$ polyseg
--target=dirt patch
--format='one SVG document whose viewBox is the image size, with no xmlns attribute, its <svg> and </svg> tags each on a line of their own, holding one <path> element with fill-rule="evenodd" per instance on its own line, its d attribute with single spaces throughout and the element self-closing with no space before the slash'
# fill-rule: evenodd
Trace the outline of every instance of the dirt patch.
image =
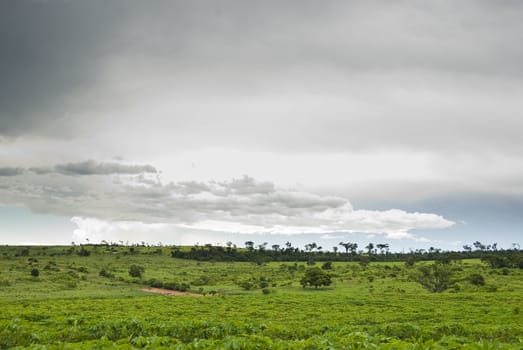
<svg viewBox="0 0 523 350">
<path fill-rule="evenodd" d="M 205 295 L 196 293 L 188 292 L 184 292 L 178 291 L 159 288 L 144 288 L 146 289 L 141 289 L 142 291 L 151 293 L 155 293 L 164 295 L 177 296 L 185 296 L 202 297 Z"/>
</svg>

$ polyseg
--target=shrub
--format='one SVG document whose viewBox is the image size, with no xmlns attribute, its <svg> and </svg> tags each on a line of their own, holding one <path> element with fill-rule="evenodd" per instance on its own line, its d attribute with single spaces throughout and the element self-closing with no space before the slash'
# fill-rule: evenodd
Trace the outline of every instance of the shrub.
<svg viewBox="0 0 523 350">
<path fill-rule="evenodd" d="M 77 252 L 77 255 L 82 256 L 88 256 L 92 253 L 88 250 L 87 250 L 82 246 L 80 250 L 80 251 Z"/>
<path fill-rule="evenodd" d="M 130 266 L 129 271 L 129 275 L 132 277 L 140 278 L 142 277 L 142 273 L 146 270 L 145 269 L 144 267 L 139 265 L 134 264 Z"/>
<path fill-rule="evenodd" d="M 33 268 L 31 271 L 31 276 L 36 277 L 40 276 L 39 275 L 39 270 L 37 268 Z"/>
<path fill-rule="evenodd" d="M 245 290 L 251 290 L 254 286 L 254 284 L 249 280 L 246 280 L 239 282 L 238 285 Z"/>
<path fill-rule="evenodd" d="M 107 278 L 113 278 L 115 277 L 114 274 L 113 274 L 109 272 L 104 268 L 102 268 L 99 273 L 99 276 Z"/>
<path fill-rule="evenodd" d="M 164 288 L 164 283 L 162 281 L 152 278 L 154 279 L 151 279 L 146 283 L 150 286 L 154 288 Z M 166 288 L 169 289 L 171 288 Z"/>
<path fill-rule="evenodd" d="M 259 283 L 259 287 L 261 288 L 265 288 L 269 286 L 269 283 L 267 281 L 263 280 L 262 279 Z"/>
<path fill-rule="evenodd" d="M 271 293 L 270 289 L 266 288 L 263 288 L 262 291 L 263 294 L 270 294 Z"/>
<path fill-rule="evenodd" d="M 318 267 L 313 267 L 306 270 L 304 276 L 300 281 L 301 284 L 304 288 L 309 285 L 317 288 L 320 286 L 327 286 L 331 284 L 331 276 L 325 271 Z"/>
<path fill-rule="evenodd" d="M 6 279 L 2 279 L 1 281 L 0 279 L 0 287 L 6 286 L 6 287 L 11 285 L 10 281 Z"/>
<path fill-rule="evenodd" d="M 405 262 L 405 264 L 407 267 L 411 267 L 415 265 L 416 261 L 416 258 L 413 256 L 408 256 Z"/>
<path fill-rule="evenodd" d="M 321 267 L 324 270 L 331 270 L 332 268 L 332 262 L 330 261 L 323 263 Z"/>
<path fill-rule="evenodd" d="M 484 276 L 478 273 L 474 273 L 468 277 L 469 282 L 474 285 L 478 286 L 482 286 L 485 285 L 485 281 Z"/>
<path fill-rule="evenodd" d="M 426 265 L 420 266 L 417 270 L 417 274 L 414 275 L 414 280 L 420 284 L 429 291 L 438 293 L 442 292 L 453 285 L 452 278 L 452 270 L 449 264 L 435 263 L 431 265 Z"/>
</svg>

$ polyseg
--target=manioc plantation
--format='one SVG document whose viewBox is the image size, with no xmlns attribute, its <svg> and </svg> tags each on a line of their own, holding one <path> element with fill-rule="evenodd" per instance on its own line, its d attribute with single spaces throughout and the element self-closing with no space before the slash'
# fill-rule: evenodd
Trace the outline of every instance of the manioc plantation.
<svg viewBox="0 0 523 350">
<path fill-rule="evenodd" d="M 303 249 L 294 248 L 290 242 L 284 247 L 248 242 L 240 248 L 229 243 L 225 246 L 154 246 L 142 244 L 105 243 L 62 246 L 0 246 L 0 349 L 523 349 L 523 253 L 517 249 L 498 250 L 478 244 L 458 252 L 446 252 L 436 249 L 396 253 L 389 252 L 388 247 L 369 245 L 366 250 L 351 249 L 351 242 L 340 242 L 340 251 L 326 251 L 312 243 Z"/>
</svg>

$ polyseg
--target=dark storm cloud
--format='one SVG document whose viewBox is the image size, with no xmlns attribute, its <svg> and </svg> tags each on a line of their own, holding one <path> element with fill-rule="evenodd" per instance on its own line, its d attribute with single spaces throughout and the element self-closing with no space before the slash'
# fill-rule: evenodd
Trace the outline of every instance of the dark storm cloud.
<svg viewBox="0 0 523 350">
<path fill-rule="evenodd" d="M 109 163 L 99 162 L 92 160 L 86 160 L 88 161 L 74 163 L 58 164 L 53 167 L 31 167 L 29 170 L 39 175 L 43 175 L 51 173 L 56 173 L 66 175 L 99 175 L 122 174 L 156 173 L 157 171 L 152 165 L 128 165 L 116 163 Z"/>
<path fill-rule="evenodd" d="M 71 175 L 97 175 L 120 174 L 128 174 L 151 173 L 156 173 L 157 171 L 152 165 L 126 165 L 115 163 L 99 163 L 92 160 L 78 163 L 71 163 L 56 165 L 55 167 L 55 171 L 62 174 Z"/>
<path fill-rule="evenodd" d="M 402 148 L 422 150 L 488 149 L 516 153 L 523 149 L 519 132 L 523 128 L 522 107 L 523 47 L 517 44 L 523 40 L 523 4 L 519 2 L 455 1 L 432 2 L 346 1 L 228 1 L 220 2 L 180 1 L 173 2 L 103 1 L 6 1 L 0 5 L 0 38 L 3 53 L 0 65 L 0 135 L 83 135 L 109 129 L 108 144 L 119 130 L 122 144 L 132 147 L 133 137 L 155 134 L 154 147 L 182 149 L 204 147 L 254 148 L 284 150 L 289 152 L 338 151 L 378 148 Z"/>
<path fill-rule="evenodd" d="M 4 167 L 0 167 L 0 176 L 14 176 L 21 175 L 24 171 L 24 169 L 22 168 Z"/>
<path fill-rule="evenodd" d="M 0 135 L 13 136 L 30 133 L 63 136 L 70 134 L 76 122 L 71 100 L 87 97 L 82 95 L 96 80 L 98 67 L 105 56 L 114 49 L 112 40 L 119 28 L 119 22 L 115 20 L 121 10 L 117 2 L 91 1 L 26 1 L 9 0 L 0 2 L 0 77 Z"/>
</svg>

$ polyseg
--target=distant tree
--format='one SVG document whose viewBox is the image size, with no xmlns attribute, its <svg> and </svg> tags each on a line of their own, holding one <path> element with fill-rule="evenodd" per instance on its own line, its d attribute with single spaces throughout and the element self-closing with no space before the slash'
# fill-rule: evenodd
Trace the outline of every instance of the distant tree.
<svg viewBox="0 0 523 350">
<path fill-rule="evenodd" d="M 336 255 L 338 250 L 338 248 L 339 247 L 335 246 L 333 248 L 334 255 Z"/>
<path fill-rule="evenodd" d="M 376 247 L 380 250 L 380 254 L 383 254 L 384 252 L 384 250 L 388 250 L 389 248 L 389 244 L 383 243 L 385 244 L 377 244 Z"/>
<path fill-rule="evenodd" d="M 365 248 L 367 249 L 369 257 L 371 255 L 374 248 L 374 244 L 373 243 L 369 243 Z"/>
<path fill-rule="evenodd" d="M 261 251 L 265 251 L 268 244 L 268 242 L 263 242 L 262 244 L 258 245 L 258 250 Z"/>
<path fill-rule="evenodd" d="M 305 249 L 307 252 L 311 252 L 315 249 L 317 248 L 317 244 L 315 242 L 311 242 L 313 243 L 307 244 L 305 245 Z"/>
<path fill-rule="evenodd" d="M 358 245 L 357 243 L 345 242 L 340 242 L 339 245 L 342 246 L 345 250 L 346 254 L 348 254 L 350 249 L 351 254 L 355 254 L 358 247 Z"/>
<path fill-rule="evenodd" d="M 325 271 L 318 267 L 311 267 L 306 270 L 304 275 L 300 282 L 303 288 L 307 286 L 314 286 L 316 289 L 320 286 L 327 286 L 331 284 L 331 276 Z"/>
<path fill-rule="evenodd" d="M 278 252 L 280 248 L 280 245 L 276 244 L 275 244 L 270 247 L 274 250 L 272 251 Z"/>
<path fill-rule="evenodd" d="M 254 242 L 252 241 L 246 241 L 245 244 L 246 249 L 250 251 L 253 251 L 254 249 Z"/>
<path fill-rule="evenodd" d="M 477 250 L 484 251 L 486 248 L 486 246 L 479 241 L 474 242 L 473 244 L 476 249 Z"/>
<path fill-rule="evenodd" d="M 340 242 L 339 245 L 345 248 L 346 253 L 347 255 L 350 248 L 350 242 Z"/>
<path fill-rule="evenodd" d="M 463 245 L 463 247 L 464 251 L 469 252 L 473 251 L 472 250 L 472 247 L 469 245 Z"/>
</svg>

